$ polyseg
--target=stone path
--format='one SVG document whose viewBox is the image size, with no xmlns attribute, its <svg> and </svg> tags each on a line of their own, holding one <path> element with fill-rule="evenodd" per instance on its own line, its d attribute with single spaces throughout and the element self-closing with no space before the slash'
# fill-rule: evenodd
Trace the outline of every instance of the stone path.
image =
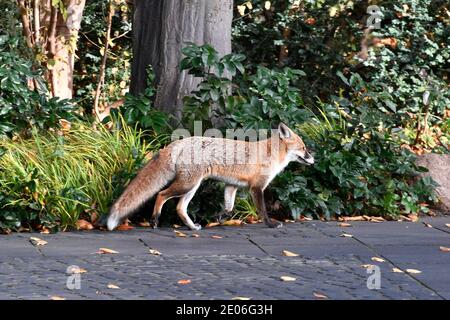
<svg viewBox="0 0 450 320">
<path fill-rule="evenodd" d="M 368 222 L 352 222 L 352 227 L 340 228 L 337 222 L 319 222 L 289 223 L 280 229 L 269 229 L 260 224 L 237 227 L 217 227 L 194 232 L 183 229 L 179 230 L 188 235 L 195 233 L 201 237 L 177 237 L 172 229 L 158 229 L 140 228 L 122 232 L 70 232 L 47 235 L 41 234 L 13 234 L 0 237 L 0 299 L 48 299 L 54 296 L 70 299 L 231 299 L 238 296 L 256 299 L 315 299 L 314 293 L 324 295 L 331 299 L 450 299 L 450 252 L 440 251 L 439 246 L 450 247 L 450 217 L 427 219 L 417 223 L 397 222 L 372 223 Z M 362 265 L 369 264 L 379 266 L 380 289 L 368 289 L 367 282 L 370 276 L 377 277 L 377 269 L 370 275 Z M 45 246 L 35 247 L 29 241 L 29 236 L 36 236 L 48 242 Z M 73 265 L 88 271 L 78 275 L 67 274 L 67 268 Z M 392 272 L 393 268 L 418 270 L 422 273 L 414 274 Z M 96 254 L 100 247 L 116 250 L 117 254 Z M 298 253 L 299 257 L 287 257 L 282 255 L 283 249 Z M 297 281 L 287 282 L 280 280 L 281 275 L 293 277 Z M 150 248 L 160 251 L 163 255 L 157 256 L 149 253 Z M 178 280 L 192 280 L 189 284 L 178 284 Z M 373 257 L 380 257 L 384 262 L 372 261 Z M 340 237 L 342 233 L 350 234 L 354 237 Z M 109 284 L 117 285 L 119 289 L 108 288 Z M 372 277 L 369 282 L 376 285 L 376 279 Z M 426 227 L 422 222 L 432 224 L 432 228 Z"/>
</svg>

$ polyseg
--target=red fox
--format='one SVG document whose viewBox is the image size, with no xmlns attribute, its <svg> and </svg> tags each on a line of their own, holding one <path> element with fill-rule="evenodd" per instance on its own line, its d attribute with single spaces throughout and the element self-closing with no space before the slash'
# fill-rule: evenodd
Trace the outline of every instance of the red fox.
<svg viewBox="0 0 450 320">
<path fill-rule="evenodd" d="M 148 164 L 141 169 L 112 207 L 107 220 L 107 229 L 112 230 L 126 217 L 141 206 L 144 202 L 157 194 L 156 200 L 151 220 L 152 228 L 157 228 L 162 208 L 165 202 L 171 198 L 180 197 L 176 210 L 183 223 L 193 230 L 199 230 L 202 226 L 193 222 L 187 214 L 188 205 L 203 180 L 210 178 L 222 181 L 226 184 L 224 195 L 225 206 L 225 213 L 233 210 L 236 192 L 239 187 L 248 187 L 260 218 L 271 228 L 283 226 L 280 222 L 271 220 L 267 215 L 264 199 L 264 191 L 268 184 L 292 161 L 296 161 L 309 165 L 314 164 L 314 159 L 307 150 L 301 138 L 285 125 L 281 123 L 276 134 L 268 139 L 252 142 L 218 138 L 200 137 L 191 137 L 173 142 L 159 152 Z M 169 183 L 168 187 L 162 190 Z"/>
</svg>

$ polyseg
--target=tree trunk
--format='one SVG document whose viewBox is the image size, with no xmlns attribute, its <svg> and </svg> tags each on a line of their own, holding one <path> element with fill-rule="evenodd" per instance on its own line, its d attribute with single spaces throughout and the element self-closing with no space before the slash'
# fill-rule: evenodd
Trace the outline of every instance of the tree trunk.
<svg viewBox="0 0 450 320">
<path fill-rule="evenodd" d="M 58 12 L 56 27 L 55 52 L 53 59 L 55 63 L 52 70 L 54 87 L 53 90 L 54 96 L 62 98 L 72 98 L 73 94 L 73 75 L 76 45 L 78 38 L 78 30 L 79 32 L 83 12 L 85 4 L 85 0 L 68 0 L 65 1 L 67 12 L 67 19 L 65 20 L 60 12 Z"/>
<path fill-rule="evenodd" d="M 133 47 L 134 55 L 132 67 L 131 84 L 130 89 L 131 93 L 136 95 L 142 93 L 146 87 L 147 68 L 150 64 L 155 72 L 157 92 L 154 103 L 155 107 L 162 111 L 172 114 L 176 119 L 181 119 L 183 104 L 182 98 L 196 88 L 201 79 L 195 78 L 185 72 L 180 71 L 179 64 L 183 57 L 181 50 L 186 46 L 186 42 L 192 42 L 201 45 L 207 43 L 211 44 L 222 56 L 231 52 L 231 28 L 233 9 L 233 0 L 192 0 L 188 1 L 182 0 L 135 0 Z"/>
<path fill-rule="evenodd" d="M 52 0 L 17 0 L 23 27 L 23 33 L 26 39 L 27 45 L 38 54 L 46 57 L 38 59 L 48 68 L 47 76 L 50 84 L 52 96 L 56 96 L 62 98 L 72 98 L 73 80 L 73 73 L 76 45 L 83 12 L 85 4 L 85 0 L 63 0 L 64 7 L 67 12 L 66 20 L 59 8 L 52 6 Z"/>
</svg>

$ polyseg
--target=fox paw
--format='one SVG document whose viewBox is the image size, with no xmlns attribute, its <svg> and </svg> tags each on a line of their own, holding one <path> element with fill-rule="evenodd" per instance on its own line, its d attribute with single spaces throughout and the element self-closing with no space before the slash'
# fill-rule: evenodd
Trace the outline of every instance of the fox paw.
<svg viewBox="0 0 450 320">
<path fill-rule="evenodd" d="M 195 223 L 193 229 L 191 226 L 191 230 L 196 230 L 197 231 L 202 229 L 201 225 L 197 223 Z"/>
<path fill-rule="evenodd" d="M 283 223 L 280 222 L 275 220 L 271 220 L 273 221 L 266 221 L 266 225 L 270 228 L 279 228 L 283 227 Z"/>
</svg>

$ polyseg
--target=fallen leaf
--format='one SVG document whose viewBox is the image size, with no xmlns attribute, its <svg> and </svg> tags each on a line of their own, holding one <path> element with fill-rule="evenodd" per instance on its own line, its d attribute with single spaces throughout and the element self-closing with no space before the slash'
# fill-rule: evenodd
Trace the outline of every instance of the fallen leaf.
<svg viewBox="0 0 450 320">
<path fill-rule="evenodd" d="M 449 229 L 450 227 L 450 222 L 449 224 L 445 224 Z"/>
<path fill-rule="evenodd" d="M 191 237 L 195 237 L 196 238 L 201 237 L 199 236 L 201 235 L 195 233 L 191 234 Z"/>
<path fill-rule="evenodd" d="M 39 232 L 42 234 L 50 234 L 50 230 L 46 228 L 43 228 L 42 231 Z"/>
<path fill-rule="evenodd" d="M 298 254 L 287 250 L 283 250 L 282 253 L 283 256 L 294 257 L 296 257 L 300 255 Z"/>
<path fill-rule="evenodd" d="M 88 271 L 82 268 L 77 267 L 73 267 L 68 270 L 68 273 L 73 274 L 82 274 L 87 272 Z"/>
<path fill-rule="evenodd" d="M 424 226 L 429 227 L 427 228 L 431 228 L 434 227 L 430 224 L 423 222 Z"/>
<path fill-rule="evenodd" d="M 448 247 L 440 246 L 440 250 L 443 252 L 450 252 L 450 248 Z"/>
<path fill-rule="evenodd" d="M 354 217 L 343 217 L 343 220 L 346 221 L 365 221 L 364 217 L 362 216 L 356 216 Z"/>
<path fill-rule="evenodd" d="M 162 253 L 157 250 L 153 249 L 149 249 L 149 253 L 153 255 L 161 255 Z"/>
<path fill-rule="evenodd" d="M 133 229 L 135 228 L 127 223 L 126 223 L 124 224 L 123 224 L 117 227 L 117 230 L 120 231 L 128 231 Z"/>
<path fill-rule="evenodd" d="M 419 218 L 417 214 L 409 214 L 408 217 L 409 218 L 411 222 L 416 222 L 420 219 Z"/>
<path fill-rule="evenodd" d="M 224 237 L 216 235 L 212 235 L 211 238 L 216 239 L 221 239 Z"/>
<path fill-rule="evenodd" d="M 395 267 L 391 270 L 395 273 L 404 273 L 404 271 L 398 268 L 395 268 Z"/>
<path fill-rule="evenodd" d="M 407 269 L 405 270 L 407 273 L 414 274 L 418 274 L 422 273 L 421 271 L 414 269 Z"/>
<path fill-rule="evenodd" d="M 372 257 L 371 260 L 377 262 L 385 262 L 385 260 L 381 258 L 377 257 Z"/>
<path fill-rule="evenodd" d="M 344 237 L 354 238 L 353 237 L 353 235 L 344 233 L 339 236 Z"/>
<path fill-rule="evenodd" d="M 285 219 L 284 222 L 289 223 L 295 223 L 295 220 Z"/>
<path fill-rule="evenodd" d="M 298 279 L 293 277 L 287 276 L 282 276 L 279 278 L 283 281 L 288 282 L 296 281 Z"/>
<path fill-rule="evenodd" d="M 150 222 L 146 221 L 142 221 L 144 222 L 140 222 L 139 225 L 139 226 L 144 227 L 151 227 L 151 226 Z"/>
<path fill-rule="evenodd" d="M 114 284 L 109 284 L 106 286 L 110 289 L 120 289 L 120 287 Z"/>
<path fill-rule="evenodd" d="M 245 220 L 246 223 L 251 224 L 257 224 L 259 222 L 258 219 L 253 216 L 248 216 Z"/>
<path fill-rule="evenodd" d="M 252 298 L 247 297 L 243 297 L 237 296 L 238 297 L 234 297 L 230 300 L 249 300 Z"/>
<path fill-rule="evenodd" d="M 66 300 L 66 298 L 58 296 L 52 296 L 51 295 L 50 300 L 56 300 L 54 301 L 61 300 Z"/>
<path fill-rule="evenodd" d="M 348 223 L 339 223 L 338 226 L 341 227 L 352 227 L 352 225 Z"/>
<path fill-rule="evenodd" d="M 47 244 L 48 242 L 36 237 L 30 237 L 30 241 L 33 245 L 38 246 L 42 246 Z"/>
<path fill-rule="evenodd" d="M 174 231 L 176 235 L 176 236 L 181 237 L 187 237 L 187 235 L 186 234 L 176 230 L 174 230 Z"/>
<path fill-rule="evenodd" d="M 105 248 L 100 248 L 98 252 L 96 253 L 103 254 L 115 254 L 120 253 L 116 251 L 111 249 Z"/>
<path fill-rule="evenodd" d="M 314 292 L 313 294 L 314 296 L 315 297 L 319 299 L 328 299 L 328 297 L 326 295 L 319 293 Z"/>
<path fill-rule="evenodd" d="M 218 222 L 210 222 L 212 223 L 208 223 L 206 226 L 206 228 L 209 228 L 218 226 L 221 224 Z"/>
<path fill-rule="evenodd" d="M 176 283 L 183 285 L 190 284 L 191 282 L 191 280 L 189 279 L 182 279 L 184 280 L 180 280 Z"/>
<path fill-rule="evenodd" d="M 227 226 L 240 226 L 244 223 L 240 220 L 234 219 L 230 220 L 228 220 L 222 223 L 222 225 Z"/>
<path fill-rule="evenodd" d="M 177 229 L 181 227 L 181 226 L 177 224 L 173 224 L 173 228 Z"/>
<path fill-rule="evenodd" d="M 382 217 L 371 217 L 370 221 L 373 222 L 382 222 L 387 221 Z"/>
<path fill-rule="evenodd" d="M 360 266 L 364 268 L 367 269 L 372 267 L 375 265 L 369 264 L 364 264 Z"/>
<path fill-rule="evenodd" d="M 76 228 L 79 230 L 92 230 L 94 228 L 92 224 L 89 222 L 83 219 L 81 219 L 76 222 Z"/>
</svg>

